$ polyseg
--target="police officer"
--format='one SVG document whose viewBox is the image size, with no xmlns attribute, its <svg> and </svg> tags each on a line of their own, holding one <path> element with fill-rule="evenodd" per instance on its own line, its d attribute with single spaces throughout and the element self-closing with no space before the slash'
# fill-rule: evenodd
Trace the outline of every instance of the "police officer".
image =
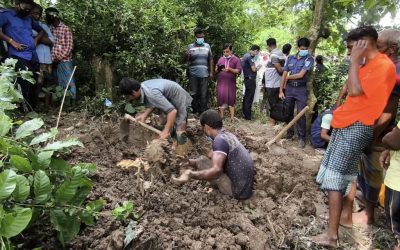
<svg viewBox="0 0 400 250">
<path fill-rule="evenodd" d="M 301 38 L 297 41 L 298 53 L 295 55 L 290 55 L 287 60 L 283 70 L 284 70 L 280 83 L 280 90 L 279 97 L 286 100 L 289 106 L 294 110 L 294 104 L 296 103 L 298 113 L 307 105 L 307 81 L 314 64 L 314 59 L 309 53 L 308 49 L 310 45 L 310 40 L 307 38 Z M 304 115 L 297 121 L 299 141 L 299 148 L 305 148 L 306 130 L 306 119 Z M 293 127 L 288 131 L 287 138 L 293 137 L 294 133 Z"/>
</svg>

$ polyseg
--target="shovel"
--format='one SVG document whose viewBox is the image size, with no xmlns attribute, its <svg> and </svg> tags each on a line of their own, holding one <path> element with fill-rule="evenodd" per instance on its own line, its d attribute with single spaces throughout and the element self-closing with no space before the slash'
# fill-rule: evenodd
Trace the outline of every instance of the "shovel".
<svg viewBox="0 0 400 250">
<path fill-rule="evenodd" d="M 158 136 L 161 132 L 161 131 L 151 126 L 147 125 L 147 124 L 137 120 L 133 117 L 128 114 L 125 114 L 123 120 L 121 120 L 120 125 L 120 139 L 125 141 L 129 138 L 129 134 L 130 130 L 129 129 L 130 121 L 137 123 L 145 128 L 158 134 Z"/>
</svg>

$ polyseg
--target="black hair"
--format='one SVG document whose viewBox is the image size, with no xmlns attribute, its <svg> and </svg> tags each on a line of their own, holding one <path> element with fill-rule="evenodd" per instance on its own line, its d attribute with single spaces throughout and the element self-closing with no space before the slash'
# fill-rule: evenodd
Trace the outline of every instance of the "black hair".
<svg viewBox="0 0 400 250">
<path fill-rule="evenodd" d="M 285 54 L 289 54 L 292 47 L 292 45 L 287 43 L 288 44 L 283 45 L 282 50 L 283 53 Z"/>
<path fill-rule="evenodd" d="M 42 16 L 43 11 L 43 7 L 39 4 L 35 3 L 34 2 L 33 9 L 35 9 L 39 10 L 39 11 Z"/>
<path fill-rule="evenodd" d="M 351 41 L 357 41 L 365 37 L 371 38 L 375 41 L 377 41 L 378 37 L 378 34 L 376 30 L 373 26 L 361 26 L 352 30 L 348 33 L 346 41 L 348 42 Z"/>
<path fill-rule="evenodd" d="M 207 125 L 212 128 L 215 129 L 221 129 L 223 125 L 223 123 L 222 119 L 217 111 L 209 109 L 205 111 L 201 114 L 200 119 L 201 126 L 203 126 Z"/>
<path fill-rule="evenodd" d="M 311 42 L 310 41 L 308 38 L 304 37 L 299 39 L 298 38 L 297 45 L 298 47 L 302 47 L 303 46 L 308 48 L 309 47 Z"/>
<path fill-rule="evenodd" d="M 202 29 L 198 27 L 196 27 L 193 32 L 194 32 L 194 34 L 195 36 L 199 34 L 203 34 L 204 33 Z"/>
<path fill-rule="evenodd" d="M 233 46 L 231 43 L 225 43 L 223 47 L 223 51 L 224 50 L 229 48 L 229 50 L 232 50 Z"/>
<path fill-rule="evenodd" d="M 260 51 L 260 47 L 257 45 L 252 45 L 250 49 L 251 50 L 256 50 Z"/>
<path fill-rule="evenodd" d="M 321 55 L 317 55 L 319 56 L 316 56 L 315 61 L 320 64 L 324 63 L 323 62 L 323 57 Z"/>
<path fill-rule="evenodd" d="M 23 3 L 33 5 L 31 6 L 35 5 L 34 1 L 32 0 L 15 0 L 15 4 L 18 4 Z"/>
<path fill-rule="evenodd" d="M 59 14 L 59 10 L 53 7 L 48 7 L 45 11 L 46 14 L 50 12 L 54 12 L 58 14 Z"/>
<path fill-rule="evenodd" d="M 277 42 L 275 38 L 270 38 L 266 40 L 267 47 L 268 46 L 276 46 L 277 44 Z"/>
<path fill-rule="evenodd" d="M 126 77 L 121 80 L 119 84 L 119 90 L 122 95 L 132 95 L 132 91 L 139 91 L 141 86 L 140 82 L 139 82 L 136 80 L 135 79 Z"/>
</svg>

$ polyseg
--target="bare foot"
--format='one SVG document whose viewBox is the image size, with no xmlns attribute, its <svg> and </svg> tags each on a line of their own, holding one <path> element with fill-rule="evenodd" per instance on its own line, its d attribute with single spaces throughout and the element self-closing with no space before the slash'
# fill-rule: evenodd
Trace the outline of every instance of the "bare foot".
<svg viewBox="0 0 400 250">
<path fill-rule="evenodd" d="M 361 224 L 366 225 L 373 224 L 374 222 L 374 220 L 368 216 L 365 210 L 362 210 L 362 211 L 355 213 L 353 213 L 352 217 L 354 225 L 355 224 Z"/>
<path fill-rule="evenodd" d="M 333 238 L 327 234 L 326 233 L 311 237 L 311 241 L 316 244 L 320 246 L 331 247 L 335 248 L 338 247 L 338 242 L 337 238 Z"/>
</svg>

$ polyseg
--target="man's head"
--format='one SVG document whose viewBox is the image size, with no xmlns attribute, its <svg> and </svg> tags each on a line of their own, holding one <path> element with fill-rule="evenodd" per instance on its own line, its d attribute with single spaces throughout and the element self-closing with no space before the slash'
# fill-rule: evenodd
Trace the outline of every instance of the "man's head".
<svg viewBox="0 0 400 250">
<path fill-rule="evenodd" d="M 378 34 L 375 28 L 371 26 L 361 26 L 359 27 L 354 29 L 349 32 L 346 39 L 347 43 L 348 55 L 350 55 L 353 47 L 354 43 L 360 40 L 366 40 L 368 44 L 367 47 L 367 51 L 377 50 L 376 49 L 376 45 L 378 37 Z"/>
<path fill-rule="evenodd" d="M 204 33 L 202 29 L 198 27 L 197 26 L 194 30 L 194 35 L 196 40 L 196 44 L 201 45 L 205 44 L 204 43 Z"/>
<path fill-rule="evenodd" d="M 270 38 L 266 40 L 267 49 L 270 53 L 273 49 L 275 49 L 277 45 L 276 39 L 274 38 Z"/>
<path fill-rule="evenodd" d="M 228 43 L 226 43 L 223 47 L 223 56 L 227 58 L 231 57 L 233 52 L 232 48 L 233 50 L 233 48 L 232 44 Z"/>
<path fill-rule="evenodd" d="M 33 8 L 32 7 L 31 16 L 34 20 L 39 21 L 41 19 L 43 11 L 43 9 L 39 4 L 35 4 Z"/>
<path fill-rule="evenodd" d="M 253 57 L 259 54 L 260 50 L 260 47 L 257 45 L 252 45 L 250 49 L 250 53 L 252 57 L 253 55 Z"/>
<path fill-rule="evenodd" d="M 200 117 L 200 123 L 203 129 L 204 133 L 212 138 L 214 138 L 215 137 L 216 131 L 222 129 L 223 125 L 223 123 L 222 119 L 217 111 L 213 110 L 210 109 L 202 113 Z"/>
<path fill-rule="evenodd" d="M 283 54 L 288 55 L 289 55 L 291 50 L 292 46 L 291 44 L 285 44 L 282 48 L 282 50 Z"/>
<path fill-rule="evenodd" d="M 60 21 L 60 15 L 58 9 L 57 9 L 53 7 L 50 7 L 45 10 L 46 17 L 46 22 L 49 24 L 53 25 L 58 22 Z"/>
<path fill-rule="evenodd" d="M 300 57 L 304 57 L 308 56 L 309 52 L 308 49 L 310 45 L 310 40 L 308 38 L 304 37 L 299 39 L 298 38 L 297 44 L 298 50 L 298 54 Z"/>
<path fill-rule="evenodd" d="M 393 60 L 397 60 L 398 55 L 400 46 L 400 31 L 395 29 L 387 29 L 380 32 L 377 41 L 377 49 L 382 53 L 386 54 Z"/>
<path fill-rule="evenodd" d="M 319 64 L 323 64 L 323 57 L 320 55 L 318 55 L 315 59 L 316 63 Z"/>
<path fill-rule="evenodd" d="M 32 9 L 35 4 L 33 1 L 34 0 L 16 0 L 15 3 L 15 9 L 19 17 L 24 17 L 28 16 L 31 12 Z"/>
<path fill-rule="evenodd" d="M 119 85 L 119 89 L 121 94 L 127 96 L 129 100 L 138 100 L 141 96 L 141 90 L 140 92 L 141 85 L 138 81 L 132 78 L 124 78 L 120 81 Z"/>
</svg>

